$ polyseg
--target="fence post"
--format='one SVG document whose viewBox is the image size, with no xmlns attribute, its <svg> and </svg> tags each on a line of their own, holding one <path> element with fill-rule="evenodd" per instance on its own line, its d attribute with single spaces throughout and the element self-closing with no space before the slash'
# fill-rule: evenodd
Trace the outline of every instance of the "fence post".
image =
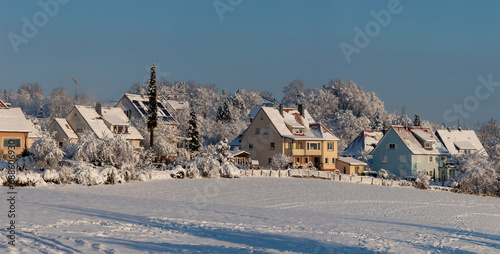
<svg viewBox="0 0 500 254">
<path fill-rule="evenodd" d="M 281 170 L 279 170 L 279 177 L 281 177 Z"/>
<path fill-rule="evenodd" d="M 270 175 L 268 176 L 272 177 L 272 169 L 270 169 Z"/>
<path fill-rule="evenodd" d="M 339 181 L 341 181 L 341 174 L 339 174 Z"/>
<path fill-rule="evenodd" d="M 371 180 L 371 185 L 373 185 L 374 179 L 373 177 Z"/>
<path fill-rule="evenodd" d="M 318 169 L 318 175 L 317 175 L 319 179 L 320 177 L 320 171 Z"/>
<path fill-rule="evenodd" d="M 352 182 L 352 175 L 350 175 L 350 180 L 348 181 Z"/>
<path fill-rule="evenodd" d="M 393 186 L 393 179 L 391 179 L 391 186 Z"/>
<path fill-rule="evenodd" d="M 251 174 L 253 177 L 254 173 L 254 169 L 252 169 L 252 174 Z"/>
<path fill-rule="evenodd" d="M 262 176 L 263 175 L 263 171 L 262 168 L 260 173 L 262 173 L 260 175 Z"/>
</svg>

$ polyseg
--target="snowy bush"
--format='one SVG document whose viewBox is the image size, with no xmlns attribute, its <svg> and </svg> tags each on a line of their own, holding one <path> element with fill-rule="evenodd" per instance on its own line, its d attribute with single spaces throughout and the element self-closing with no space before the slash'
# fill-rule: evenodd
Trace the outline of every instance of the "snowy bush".
<svg viewBox="0 0 500 254">
<path fill-rule="evenodd" d="M 232 178 L 239 178 L 240 176 L 240 170 L 232 163 L 228 162 L 224 162 L 222 165 L 221 172 L 221 177 Z"/>
<path fill-rule="evenodd" d="M 120 168 L 125 167 L 134 167 L 138 161 L 138 157 L 135 152 L 135 147 L 122 136 L 118 135 L 113 137 L 106 137 L 102 139 L 98 139 L 95 135 L 87 131 L 85 134 L 81 136 L 75 150 L 74 159 L 91 163 L 95 165 L 105 166 L 107 165 Z"/>
<path fill-rule="evenodd" d="M 491 195 L 500 195 L 500 179 L 499 164 L 495 161 L 482 156 L 477 153 L 476 154 L 455 156 L 453 159 L 457 162 L 456 169 L 456 175 L 453 181 L 452 186 L 463 192 L 468 193 Z"/>
<path fill-rule="evenodd" d="M 38 172 L 33 171 L 29 170 L 31 171 L 19 171 L 16 173 L 16 177 L 17 185 L 20 186 L 36 186 L 45 185 L 46 183 L 43 178 L 41 174 Z"/>
<path fill-rule="evenodd" d="M 277 168 L 279 169 L 283 169 L 292 162 L 292 158 L 289 156 L 284 155 L 280 153 L 278 154 L 273 155 L 272 160 L 272 166 Z"/>
<path fill-rule="evenodd" d="M 109 166 L 107 167 L 101 167 L 97 168 L 90 166 L 80 166 L 77 171 L 76 176 L 76 181 L 77 183 L 89 186 L 94 185 L 123 183 L 126 182 L 123 174 L 119 170 L 114 167 Z"/>
<path fill-rule="evenodd" d="M 201 165 L 202 176 L 204 177 L 211 178 L 219 178 L 221 169 L 220 162 L 217 160 L 213 158 L 197 158 L 198 164 Z"/>
<path fill-rule="evenodd" d="M 429 182 L 431 177 L 430 176 L 425 174 L 426 173 L 417 173 L 415 183 L 415 187 L 419 189 L 427 189 L 429 186 Z"/>
<path fill-rule="evenodd" d="M 175 166 L 171 175 L 172 178 L 184 178 L 186 175 L 186 171 L 181 165 L 177 165 L 176 168 Z"/>
<path fill-rule="evenodd" d="M 191 178 L 196 178 L 200 177 L 200 171 L 197 166 L 195 161 L 191 161 L 187 163 L 185 167 L 186 167 L 186 177 Z"/>
<path fill-rule="evenodd" d="M 386 170 L 385 169 L 381 169 L 378 171 L 378 175 L 383 179 L 387 179 L 388 178 L 388 174 Z"/>
<path fill-rule="evenodd" d="M 58 147 L 57 141 L 54 138 L 55 133 L 51 134 L 47 133 L 43 133 L 41 138 L 33 143 L 29 151 L 33 154 L 33 157 L 37 164 L 39 169 L 45 169 L 46 167 L 50 168 L 55 166 L 61 161 L 64 156 L 64 153 Z"/>
</svg>

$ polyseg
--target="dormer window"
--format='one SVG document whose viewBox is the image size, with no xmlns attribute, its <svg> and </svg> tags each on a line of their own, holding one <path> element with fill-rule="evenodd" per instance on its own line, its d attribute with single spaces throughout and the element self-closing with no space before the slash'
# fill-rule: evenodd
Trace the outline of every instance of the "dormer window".
<svg viewBox="0 0 500 254">
<path fill-rule="evenodd" d="M 432 149 L 432 143 L 430 142 L 425 142 L 424 144 L 424 148 L 427 149 Z"/>
</svg>

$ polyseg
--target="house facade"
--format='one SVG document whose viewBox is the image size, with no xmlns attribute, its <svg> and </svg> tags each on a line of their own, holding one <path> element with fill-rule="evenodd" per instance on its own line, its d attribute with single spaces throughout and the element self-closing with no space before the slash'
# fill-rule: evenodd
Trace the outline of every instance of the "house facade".
<svg viewBox="0 0 500 254">
<path fill-rule="evenodd" d="M 30 148 L 34 141 L 40 138 L 40 134 L 31 121 L 27 120 L 24 114 L 20 108 L 12 108 L 6 103 L 0 101 L 0 153 L 2 158 L 5 159 L 11 149 L 18 159 L 24 151 Z"/>
<path fill-rule="evenodd" d="M 373 150 L 384 135 L 382 131 L 372 130 L 364 130 L 357 136 L 355 140 L 351 142 L 342 154 L 342 156 L 353 157 L 357 158 L 358 157 L 363 156 L 364 153 L 368 154 Z"/>
<path fill-rule="evenodd" d="M 444 167 L 448 153 L 445 147 L 440 143 L 432 132 L 430 128 L 412 126 L 410 127 L 392 125 L 372 152 L 373 158 L 373 169 L 377 171 L 381 169 L 387 170 L 389 174 L 393 174 L 400 177 L 412 176 L 420 172 L 424 173 L 437 180 L 441 179 L 440 173 L 440 169 Z"/>
<path fill-rule="evenodd" d="M 96 135 L 97 138 L 111 137 L 115 135 L 122 135 L 137 148 L 140 148 L 140 143 L 143 139 L 142 135 L 139 132 L 134 126 L 132 126 L 128 118 L 121 109 L 110 107 L 101 107 L 99 103 L 95 108 L 91 106 L 85 106 L 75 105 L 71 110 L 65 119 L 54 119 L 47 130 L 50 132 L 56 132 L 55 139 L 61 147 L 65 144 L 75 142 L 75 138 L 79 137 L 88 131 Z"/>
<path fill-rule="evenodd" d="M 272 163 L 272 157 L 276 154 L 281 154 L 291 157 L 293 162 L 293 167 L 305 167 L 314 166 L 321 170 L 336 170 L 337 148 L 338 138 L 334 135 L 325 127 L 321 124 L 315 122 L 306 110 L 300 104 L 297 109 L 287 108 L 283 108 L 281 104 L 279 108 L 267 107 L 261 107 L 260 109 L 241 138 L 241 149 L 249 152 L 252 160 L 258 160 L 260 167 L 269 167 Z"/>
</svg>

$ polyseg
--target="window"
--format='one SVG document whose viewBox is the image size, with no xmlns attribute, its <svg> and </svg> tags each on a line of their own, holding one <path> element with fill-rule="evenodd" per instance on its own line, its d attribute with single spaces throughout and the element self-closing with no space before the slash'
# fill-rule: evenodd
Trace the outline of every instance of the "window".
<svg viewBox="0 0 500 254">
<path fill-rule="evenodd" d="M 299 164 L 300 164 L 300 157 L 297 157 L 296 159 L 296 163 Z"/>
<path fill-rule="evenodd" d="M 429 163 L 432 163 L 433 161 L 433 156 L 429 156 Z"/>
<path fill-rule="evenodd" d="M 268 164 L 272 164 L 272 158 L 268 158 Z"/>
<path fill-rule="evenodd" d="M 385 164 L 386 162 L 387 164 L 387 156 L 385 155 L 384 154 L 381 158 L 381 163 Z"/>
<path fill-rule="evenodd" d="M 268 135 L 269 133 L 269 129 L 267 128 L 263 128 L 263 133 L 264 135 Z"/>
<path fill-rule="evenodd" d="M 305 157 L 305 164 L 307 164 L 309 162 L 308 157 Z"/>
<path fill-rule="evenodd" d="M 346 166 L 343 166 L 343 173 L 346 174 L 347 173 Z"/>
<path fill-rule="evenodd" d="M 255 128 L 255 135 L 259 135 L 260 133 L 260 128 Z"/>
<path fill-rule="evenodd" d="M 405 155 L 400 155 L 399 158 L 399 162 L 404 163 L 408 162 L 407 161 L 407 156 Z"/>
<path fill-rule="evenodd" d="M 253 143 L 248 142 L 250 143 L 248 143 L 248 148 L 249 150 L 253 150 Z"/>
<path fill-rule="evenodd" d="M 327 145 L 328 150 L 334 150 L 334 143 L 332 142 L 328 142 Z"/>
<path fill-rule="evenodd" d="M 296 148 L 299 149 L 303 149 L 303 143 L 301 142 L 297 142 L 296 145 L 297 143 Z"/>
<path fill-rule="evenodd" d="M 271 142 L 270 145 L 270 150 L 274 150 L 275 148 L 275 142 Z"/>
<path fill-rule="evenodd" d="M 332 157 L 332 164 L 335 164 L 336 162 L 335 158 Z"/>
<path fill-rule="evenodd" d="M 62 147 L 63 146 L 63 142 L 61 141 L 59 142 L 58 143 L 59 147 Z"/>
<path fill-rule="evenodd" d="M 77 130 L 75 131 L 80 132 L 81 132 L 85 130 L 85 125 L 81 124 L 77 124 Z"/>
<path fill-rule="evenodd" d="M 328 157 L 326 157 L 325 160 L 325 164 L 328 164 Z"/>
<path fill-rule="evenodd" d="M 432 149 L 432 143 L 430 142 L 425 142 L 424 145 L 425 149 Z"/>
<path fill-rule="evenodd" d="M 263 120 L 263 116 L 261 114 L 260 119 L 261 120 Z"/>
<path fill-rule="evenodd" d="M 307 150 L 320 150 L 320 143 L 318 142 L 311 142 L 307 143 Z"/>
<path fill-rule="evenodd" d="M 390 144 L 387 144 L 387 149 L 392 150 L 398 149 L 397 148 L 397 144 L 392 143 L 388 143 Z"/>
<path fill-rule="evenodd" d="M 3 141 L 3 147 L 11 147 L 20 148 L 21 146 L 21 139 L 19 138 L 4 138 Z"/>
</svg>

